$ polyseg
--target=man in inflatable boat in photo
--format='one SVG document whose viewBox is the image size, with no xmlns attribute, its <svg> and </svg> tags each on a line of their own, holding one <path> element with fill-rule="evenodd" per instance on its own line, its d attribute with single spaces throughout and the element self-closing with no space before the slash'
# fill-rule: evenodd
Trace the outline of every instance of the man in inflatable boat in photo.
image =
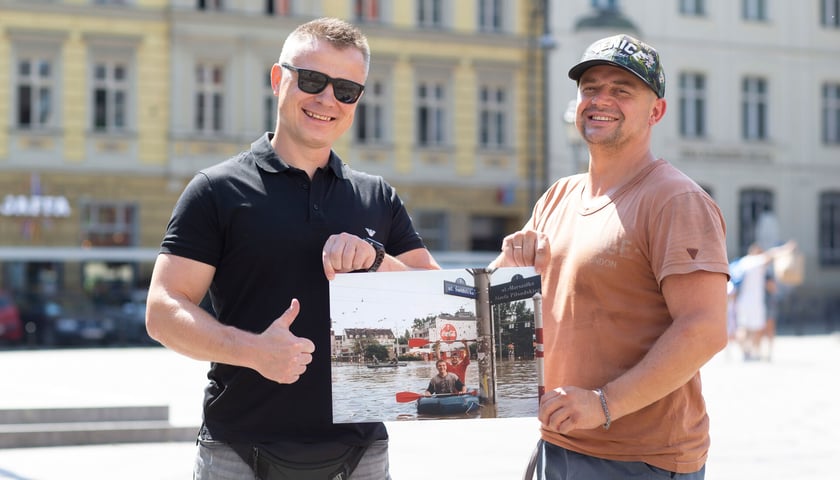
<svg viewBox="0 0 840 480">
<path fill-rule="evenodd" d="M 425 397 L 438 394 L 449 394 L 466 393 L 466 387 L 460 378 L 455 374 L 448 371 L 449 362 L 444 359 L 439 359 L 436 363 L 436 367 L 439 373 L 432 377 L 427 388 L 424 392 Z"/>
</svg>

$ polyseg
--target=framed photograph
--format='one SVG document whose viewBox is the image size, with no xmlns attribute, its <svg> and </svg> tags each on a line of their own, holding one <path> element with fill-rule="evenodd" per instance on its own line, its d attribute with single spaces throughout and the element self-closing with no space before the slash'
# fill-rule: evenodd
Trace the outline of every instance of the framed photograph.
<svg viewBox="0 0 840 480">
<path fill-rule="evenodd" d="M 332 354 L 333 423 L 352 423 L 402 420 L 499 418 L 537 416 L 538 398 L 535 323 L 535 295 L 541 288 L 540 279 L 532 267 L 506 268 L 490 271 L 479 269 L 339 274 L 330 284 L 330 305 L 333 335 Z M 488 287 L 483 294 L 476 290 L 476 275 L 485 275 Z M 492 362 L 489 348 L 492 342 Z"/>
</svg>

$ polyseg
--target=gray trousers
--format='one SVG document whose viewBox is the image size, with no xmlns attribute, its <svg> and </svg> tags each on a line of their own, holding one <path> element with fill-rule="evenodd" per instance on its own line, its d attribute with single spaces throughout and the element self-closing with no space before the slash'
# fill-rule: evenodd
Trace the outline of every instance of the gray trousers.
<svg viewBox="0 0 840 480">
<path fill-rule="evenodd" d="M 255 476 L 250 466 L 230 447 L 222 442 L 206 441 L 199 440 L 194 469 L 194 480 L 253 480 Z M 366 451 L 348 480 L 390 480 L 388 456 L 388 440 L 381 440 L 373 443 Z"/>
</svg>

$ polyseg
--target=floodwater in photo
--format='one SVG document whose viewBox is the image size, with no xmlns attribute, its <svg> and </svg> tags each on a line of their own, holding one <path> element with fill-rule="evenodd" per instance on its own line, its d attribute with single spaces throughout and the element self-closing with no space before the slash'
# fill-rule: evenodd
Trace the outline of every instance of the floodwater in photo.
<svg viewBox="0 0 840 480">
<path fill-rule="evenodd" d="M 333 422 L 338 423 L 349 423 L 402 420 L 422 420 L 468 418 L 495 418 L 536 417 L 538 407 L 535 360 L 510 360 L 504 359 L 496 363 L 497 377 L 496 410 L 479 404 L 478 410 L 473 412 L 444 414 L 418 414 L 416 401 L 401 403 L 396 402 L 396 393 L 403 391 L 421 393 L 427 386 L 431 377 L 436 373 L 434 361 L 410 362 L 404 367 L 371 369 L 359 364 L 333 364 Z M 467 368 L 467 391 L 477 388 L 478 368 L 476 361 Z"/>
</svg>

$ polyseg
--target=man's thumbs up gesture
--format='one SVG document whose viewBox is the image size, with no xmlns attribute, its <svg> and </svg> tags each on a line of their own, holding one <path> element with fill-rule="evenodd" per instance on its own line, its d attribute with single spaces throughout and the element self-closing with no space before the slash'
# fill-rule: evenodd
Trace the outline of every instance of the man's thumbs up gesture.
<svg viewBox="0 0 840 480">
<path fill-rule="evenodd" d="M 300 310 L 300 305 L 298 299 L 293 299 L 288 309 L 278 318 L 260 335 L 260 348 L 257 354 L 257 371 L 266 378 L 279 383 L 295 383 L 305 371 L 307 366 L 311 361 L 315 346 L 309 339 L 296 336 L 290 331 L 290 327 Z"/>
</svg>

